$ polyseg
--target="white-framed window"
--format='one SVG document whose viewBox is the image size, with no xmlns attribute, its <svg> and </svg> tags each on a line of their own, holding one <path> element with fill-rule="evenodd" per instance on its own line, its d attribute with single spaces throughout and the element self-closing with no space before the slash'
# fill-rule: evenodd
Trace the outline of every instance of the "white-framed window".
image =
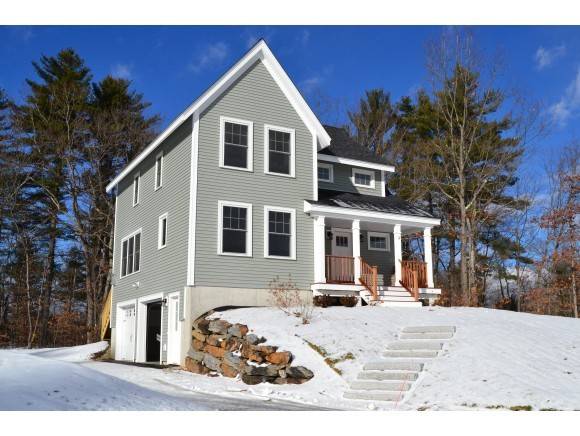
<svg viewBox="0 0 580 436">
<path fill-rule="evenodd" d="M 135 206 L 139 203 L 140 195 L 140 173 L 138 173 L 134 176 L 133 183 L 133 206 Z"/>
<path fill-rule="evenodd" d="M 366 170 L 354 168 L 352 170 L 352 182 L 354 186 L 366 188 L 374 189 L 375 185 L 375 172 L 373 171 Z"/>
<path fill-rule="evenodd" d="M 218 201 L 218 255 L 243 256 L 252 257 L 252 205 L 247 203 L 224 201 Z"/>
<path fill-rule="evenodd" d="M 141 255 L 141 239 L 142 229 L 140 229 L 122 239 L 121 246 L 122 246 L 121 267 L 120 269 L 121 273 L 121 277 L 123 277 L 136 273 L 140 271 Z"/>
<path fill-rule="evenodd" d="M 249 121 L 226 117 L 221 116 L 220 119 L 220 134 L 219 163 L 220 167 L 248 171 L 253 171 L 253 123 Z"/>
<path fill-rule="evenodd" d="M 168 229 L 167 224 L 168 226 L 168 212 L 159 217 L 158 224 L 158 249 L 161 249 L 167 246 Z"/>
<path fill-rule="evenodd" d="M 318 162 L 318 180 L 324 182 L 333 183 L 334 179 L 333 171 L 334 167 L 332 164 L 322 163 Z"/>
<path fill-rule="evenodd" d="M 390 239 L 388 234 L 385 233 L 369 232 L 367 233 L 368 243 L 368 250 L 377 251 L 390 251 Z"/>
<path fill-rule="evenodd" d="M 162 186 L 163 178 L 163 170 L 164 158 L 163 151 L 156 156 L 155 167 L 155 190 L 159 190 Z"/>
<path fill-rule="evenodd" d="M 269 174 L 291 177 L 295 177 L 295 130 L 287 128 L 268 125 L 264 125 L 264 173 Z"/>
<path fill-rule="evenodd" d="M 264 206 L 264 257 L 269 258 L 296 260 L 296 213 L 295 209 L 269 206 Z"/>
</svg>

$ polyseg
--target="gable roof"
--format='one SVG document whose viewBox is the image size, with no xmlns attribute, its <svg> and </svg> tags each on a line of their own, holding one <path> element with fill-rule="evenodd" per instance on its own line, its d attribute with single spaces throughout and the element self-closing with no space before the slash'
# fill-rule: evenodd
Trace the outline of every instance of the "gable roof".
<svg viewBox="0 0 580 436">
<path fill-rule="evenodd" d="M 270 50 L 265 41 L 261 39 L 238 61 L 203 93 L 181 114 L 152 142 L 117 175 L 106 187 L 106 191 L 110 192 L 121 180 L 127 176 L 175 130 L 194 113 L 200 114 L 204 110 L 224 92 L 256 62 L 261 60 L 302 120 L 311 132 L 318 140 L 318 149 L 330 145 L 330 136 L 317 118 L 283 68 Z"/>
<path fill-rule="evenodd" d="M 362 163 L 368 163 L 375 164 L 376 168 L 392 172 L 394 171 L 394 167 L 387 162 L 385 158 L 374 153 L 368 148 L 361 145 L 353 139 L 345 128 L 338 127 L 327 125 L 323 125 L 330 136 L 331 140 L 330 146 L 323 149 L 318 152 L 318 159 L 339 162 L 342 160 L 359 161 L 361 166 L 369 166 Z M 350 164 L 356 165 L 355 161 Z M 343 163 L 350 163 L 347 161 Z"/>
</svg>

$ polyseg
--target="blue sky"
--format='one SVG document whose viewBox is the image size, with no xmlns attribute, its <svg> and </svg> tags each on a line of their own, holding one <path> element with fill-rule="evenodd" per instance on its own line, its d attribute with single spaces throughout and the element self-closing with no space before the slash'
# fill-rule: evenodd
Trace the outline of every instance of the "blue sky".
<svg viewBox="0 0 580 436">
<path fill-rule="evenodd" d="M 314 108 L 323 107 L 321 114 L 322 121 L 333 123 L 346 120 L 345 110 L 353 107 L 366 89 L 381 87 L 390 92 L 394 99 L 414 93 L 421 86 L 427 87 L 427 75 L 425 67 L 425 43 L 445 30 L 439 26 L 367 26 L 363 27 L 311 26 L 124 26 L 53 26 L 47 27 L 25 26 L 0 27 L 0 84 L 17 102 L 27 93 L 24 79 L 34 77 L 31 61 L 38 60 L 42 54 L 53 55 L 63 48 L 72 47 L 84 58 L 97 80 L 109 74 L 130 79 L 135 87 L 152 105 L 151 110 L 161 115 L 164 127 L 236 60 L 260 37 L 264 37 L 290 76 Z M 580 27 L 486 26 L 471 28 L 481 48 L 489 54 L 500 52 L 505 62 L 502 83 L 510 87 L 515 86 L 529 98 L 542 103 L 544 114 L 553 122 L 547 135 L 541 138 L 530 151 L 525 168 L 538 169 L 561 147 L 579 136 L 578 121 L 580 114 Z M 321 101 L 335 102 L 329 111 L 327 104 L 317 105 Z"/>
</svg>

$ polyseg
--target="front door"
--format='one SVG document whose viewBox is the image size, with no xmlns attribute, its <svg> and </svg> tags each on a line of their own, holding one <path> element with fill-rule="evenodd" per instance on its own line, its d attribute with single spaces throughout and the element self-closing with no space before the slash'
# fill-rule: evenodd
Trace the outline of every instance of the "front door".
<svg viewBox="0 0 580 436">
<path fill-rule="evenodd" d="M 352 233 L 348 231 L 344 230 L 334 230 L 333 228 L 332 253 L 333 256 L 339 256 L 352 257 L 353 252 L 352 249 Z"/>
<path fill-rule="evenodd" d="M 161 358 L 160 354 L 161 336 L 161 301 L 147 304 L 147 314 L 146 337 L 146 362 L 160 362 Z"/>
<path fill-rule="evenodd" d="M 175 293 L 168 296 L 168 335 L 167 342 L 168 340 L 167 363 L 174 364 L 180 364 L 180 344 L 181 340 L 179 314 L 179 293 Z"/>
</svg>

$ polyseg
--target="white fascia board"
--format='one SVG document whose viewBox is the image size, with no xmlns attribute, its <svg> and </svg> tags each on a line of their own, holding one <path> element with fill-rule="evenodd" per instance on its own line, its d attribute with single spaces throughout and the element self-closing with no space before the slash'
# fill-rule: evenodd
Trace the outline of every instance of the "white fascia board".
<svg viewBox="0 0 580 436">
<path fill-rule="evenodd" d="M 363 161 L 347 158 L 339 157 L 332 155 L 322 154 L 318 154 L 318 160 L 337 163 L 359 167 L 390 172 L 395 172 L 395 167 L 391 165 L 382 164 L 374 163 Z"/>
<path fill-rule="evenodd" d="M 311 131 L 315 131 L 324 148 L 330 144 L 330 137 L 324 128 L 274 56 L 265 42 L 261 40 L 251 49 L 231 68 L 195 101 L 179 116 L 143 151 L 118 175 L 107 185 L 106 190 L 108 192 L 125 177 L 129 174 L 164 140 L 195 112 L 201 113 L 226 90 L 251 66 L 258 60 L 262 61 L 306 125 Z"/>
<path fill-rule="evenodd" d="M 383 222 L 391 224 L 400 223 L 408 226 L 425 227 L 430 227 L 440 225 L 440 219 L 390 213 L 349 209 L 339 207 L 323 205 L 315 205 L 304 200 L 304 212 L 314 216 L 322 216 L 346 219 L 361 219 L 362 221 Z"/>
</svg>

